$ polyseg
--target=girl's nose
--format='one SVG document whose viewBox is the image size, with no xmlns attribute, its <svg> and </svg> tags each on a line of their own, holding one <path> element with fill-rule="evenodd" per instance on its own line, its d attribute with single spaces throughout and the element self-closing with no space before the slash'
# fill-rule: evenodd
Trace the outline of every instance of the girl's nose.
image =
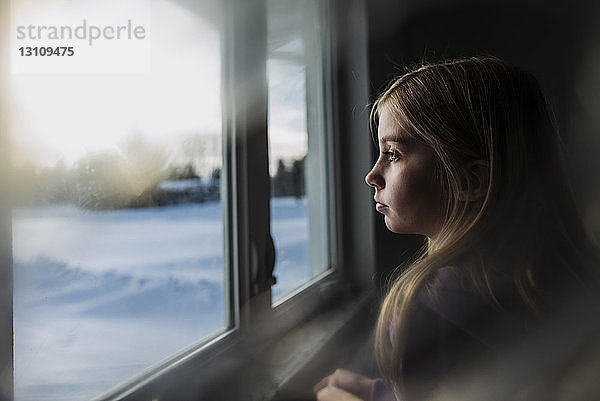
<svg viewBox="0 0 600 401">
<path fill-rule="evenodd" d="M 365 182 L 370 186 L 378 190 L 382 189 L 384 187 L 384 183 L 385 183 L 382 176 L 377 172 L 375 166 L 374 166 L 372 170 L 367 174 L 365 178 Z"/>
</svg>

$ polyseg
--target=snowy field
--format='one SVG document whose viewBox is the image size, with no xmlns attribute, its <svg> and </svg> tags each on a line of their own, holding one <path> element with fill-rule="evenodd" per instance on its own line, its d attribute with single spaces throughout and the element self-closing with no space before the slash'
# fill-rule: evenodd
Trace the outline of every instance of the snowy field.
<svg viewBox="0 0 600 401">
<path fill-rule="evenodd" d="M 223 330 L 227 324 L 224 307 L 223 236 L 221 204 L 214 202 L 157 208 L 97 212 L 80 210 L 70 206 L 61 206 L 15 210 L 13 219 L 15 388 L 17 401 L 36 400 L 89 400 L 163 360 Z M 279 282 L 273 291 L 275 298 L 284 294 L 309 279 L 306 209 L 304 200 L 277 198 L 272 201 L 272 230 L 278 252 L 276 274 Z"/>
</svg>

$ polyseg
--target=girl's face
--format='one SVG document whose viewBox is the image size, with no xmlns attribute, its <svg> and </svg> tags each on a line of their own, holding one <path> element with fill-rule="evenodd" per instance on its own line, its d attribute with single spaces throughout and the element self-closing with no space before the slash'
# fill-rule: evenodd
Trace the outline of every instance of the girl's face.
<svg viewBox="0 0 600 401">
<path fill-rule="evenodd" d="M 422 234 L 432 238 L 439 232 L 443 219 L 444 199 L 439 181 L 436 177 L 435 170 L 435 155 L 428 147 L 412 138 L 400 130 L 388 109 L 384 107 L 380 109 L 379 120 L 378 137 L 380 153 L 377 162 L 365 178 L 367 184 L 375 189 L 376 210 L 385 216 L 385 222 L 388 229 L 396 233 Z"/>
</svg>

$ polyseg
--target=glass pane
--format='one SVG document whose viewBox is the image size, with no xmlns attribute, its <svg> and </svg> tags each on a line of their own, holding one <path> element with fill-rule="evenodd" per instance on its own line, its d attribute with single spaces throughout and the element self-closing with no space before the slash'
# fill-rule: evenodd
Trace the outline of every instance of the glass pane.
<svg viewBox="0 0 600 401">
<path fill-rule="evenodd" d="M 36 10 L 36 23 L 46 10 L 52 24 L 57 13 L 87 16 L 88 24 L 104 25 L 136 18 L 126 13 L 129 6 L 147 4 L 151 21 L 145 26 L 151 58 L 147 73 L 27 74 L 13 70 L 11 85 L 14 110 L 12 132 L 16 204 L 13 213 L 15 400 L 88 400 L 99 395 L 220 332 L 229 325 L 226 303 L 228 288 L 224 266 L 224 243 L 220 175 L 222 164 L 220 86 L 220 31 L 215 4 L 164 0 L 116 2 L 72 1 L 67 9 L 50 0 Z M 75 41 L 75 49 L 94 49 Z M 102 19 L 111 13 L 124 18 Z M 120 7 L 118 13 L 109 7 Z"/>
<path fill-rule="evenodd" d="M 268 54 L 267 67 L 269 91 L 269 136 L 270 170 L 272 186 L 271 211 L 271 227 L 277 254 L 275 272 L 277 283 L 272 289 L 273 299 L 280 299 L 329 268 L 329 252 L 326 186 L 325 131 L 323 97 L 322 51 L 319 1 L 268 0 Z"/>
</svg>

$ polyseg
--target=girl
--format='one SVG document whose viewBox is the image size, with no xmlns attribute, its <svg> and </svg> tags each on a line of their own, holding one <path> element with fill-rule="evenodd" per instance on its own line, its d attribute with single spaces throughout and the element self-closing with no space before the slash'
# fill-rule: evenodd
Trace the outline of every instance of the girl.
<svg viewBox="0 0 600 401">
<path fill-rule="evenodd" d="M 387 228 L 396 233 L 415 233 L 427 236 L 427 245 L 420 256 L 392 284 L 382 305 L 376 332 L 376 348 L 379 365 L 385 379 L 372 380 L 340 369 L 314 387 L 318 400 L 529 399 L 544 400 L 556 395 L 567 365 L 565 361 L 581 354 L 570 348 L 576 334 L 582 339 L 591 338 L 592 327 L 580 323 L 593 320 L 595 304 L 597 254 L 578 218 L 563 170 L 559 139 L 539 84 L 531 74 L 489 56 L 425 65 L 400 77 L 375 101 L 371 119 L 378 132 L 379 158 L 365 180 L 375 191 L 376 210 L 384 215 Z"/>
</svg>

